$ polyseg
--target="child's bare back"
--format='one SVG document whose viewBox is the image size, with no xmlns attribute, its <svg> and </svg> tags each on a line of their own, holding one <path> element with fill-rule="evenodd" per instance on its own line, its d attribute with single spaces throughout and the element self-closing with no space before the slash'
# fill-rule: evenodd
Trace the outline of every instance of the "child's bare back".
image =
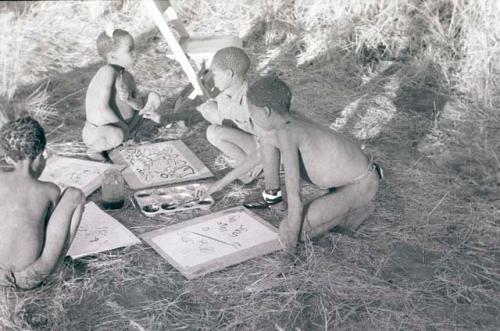
<svg viewBox="0 0 500 331">
<path fill-rule="evenodd" d="M 360 174 L 365 172 L 369 164 L 369 160 L 356 143 L 332 130 L 312 122 L 299 118 L 293 118 L 288 124 L 278 131 L 278 140 L 275 145 L 276 148 L 290 151 L 295 149 L 299 152 L 303 170 L 308 179 L 314 184 L 321 188 L 327 189 L 334 187 L 341 187 L 353 181 Z M 288 153 L 282 151 L 282 156 L 284 159 Z"/>
<path fill-rule="evenodd" d="M 0 209 L 2 212 L 2 221 L 0 224 L 0 233 L 2 233 L 2 239 L 0 242 L 0 265 L 14 271 L 21 270 L 37 260 L 42 250 L 45 238 L 45 228 L 48 218 L 53 210 L 60 196 L 60 190 L 55 184 L 40 182 L 31 178 L 18 178 L 14 172 L 1 172 L 0 177 Z"/>
</svg>

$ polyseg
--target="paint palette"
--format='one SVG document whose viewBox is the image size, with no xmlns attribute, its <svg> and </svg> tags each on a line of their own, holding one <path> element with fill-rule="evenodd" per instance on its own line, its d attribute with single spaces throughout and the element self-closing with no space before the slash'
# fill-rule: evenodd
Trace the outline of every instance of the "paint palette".
<svg viewBox="0 0 500 331">
<path fill-rule="evenodd" d="M 142 190 L 135 192 L 134 195 L 135 200 L 142 213 L 149 217 L 152 217 L 158 214 L 168 214 L 182 211 L 198 209 L 208 209 L 213 205 L 214 201 L 211 197 L 201 201 L 196 198 L 196 192 L 202 190 L 207 187 L 203 184 L 195 183 L 196 184 L 191 184 L 168 187 L 160 187 L 152 189 Z"/>
</svg>

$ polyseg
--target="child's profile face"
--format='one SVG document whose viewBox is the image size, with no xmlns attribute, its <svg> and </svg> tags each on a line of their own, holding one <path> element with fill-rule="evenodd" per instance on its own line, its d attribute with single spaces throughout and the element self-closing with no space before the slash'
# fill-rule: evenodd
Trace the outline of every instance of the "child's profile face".
<svg viewBox="0 0 500 331">
<path fill-rule="evenodd" d="M 215 65 L 211 69 L 213 74 L 214 84 L 220 91 L 224 91 L 225 90 L 231 86 L 232 78 L 232 74 L 231 70 L 223 69 Z"/>
<path fill-rule="evenodd" d="M 117 64 L 123 67 L 128 69 L 133 68 L 135 61 L 135 50 L 134 46 L 133 41 L 125 41 L 120 44 L 117 48 L 110 53 L 110 61 L 108 62 L 113 62 L 113 64 Z"/>
</svg>

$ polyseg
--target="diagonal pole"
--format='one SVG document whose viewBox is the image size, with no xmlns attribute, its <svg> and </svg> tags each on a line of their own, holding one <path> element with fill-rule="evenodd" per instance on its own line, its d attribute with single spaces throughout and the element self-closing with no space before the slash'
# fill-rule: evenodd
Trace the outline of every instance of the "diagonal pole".
<svg viewBox="0 0 500 331">
<path fill-rule="evenodd" d="M 142 2 L 146 8 L 148 13 L 155 23 L 166 40 L 172 52 L 186 74 L 194 89 L 194 93 L 201 96 L 204 95 L 209 97 L 209 94 L 201 83 L 201 82 L 196 72 L 189 61 L 184 51 L 166 22 L 163 17 L 161 12 L 153 0 L 142 0 Z"/>
</svg>

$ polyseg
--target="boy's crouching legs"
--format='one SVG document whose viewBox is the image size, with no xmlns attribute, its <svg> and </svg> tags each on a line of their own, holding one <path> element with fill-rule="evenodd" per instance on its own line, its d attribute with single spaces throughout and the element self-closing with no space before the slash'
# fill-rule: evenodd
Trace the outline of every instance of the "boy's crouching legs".
<svg viewBox="0 0 500 331">
<path fill-rule="evenodd" d="M 208 127 L 206 132 L 207 140 L 214 146 L 237 163 L 238 164 L 249 155 L 255 151 L 257 147 L 253 136 L 239 129 L 221 125 L 213 124 Z"/>
<path fill-rule="evenodd" d="M 41 255 L 34 263 L 23 270 L 14 273 L 15 282 L 18 287 L 26 289 L 34 288 L 49 276 L 59 265 L 63 260 L 76 234 L 84 210 L 85 196 L 80 190 L 71 187 L 66 189 L 62 195 L 47 224 L 45 242 Z"/>
<path fill-rule="evenodd" d="M 375 208 L 374 198 L 378 187 L 378 179 L 374 175 L 361 182 L 340 189 L 335 192 L 327 194 L 311 202 L 306 208 L 300 239 L 302 241 L 306 237 L 312 238 L 327 232 L 336 226 L 340 226 L 351 230 L 355 230 L 371 215 Z"/>
</svg>

